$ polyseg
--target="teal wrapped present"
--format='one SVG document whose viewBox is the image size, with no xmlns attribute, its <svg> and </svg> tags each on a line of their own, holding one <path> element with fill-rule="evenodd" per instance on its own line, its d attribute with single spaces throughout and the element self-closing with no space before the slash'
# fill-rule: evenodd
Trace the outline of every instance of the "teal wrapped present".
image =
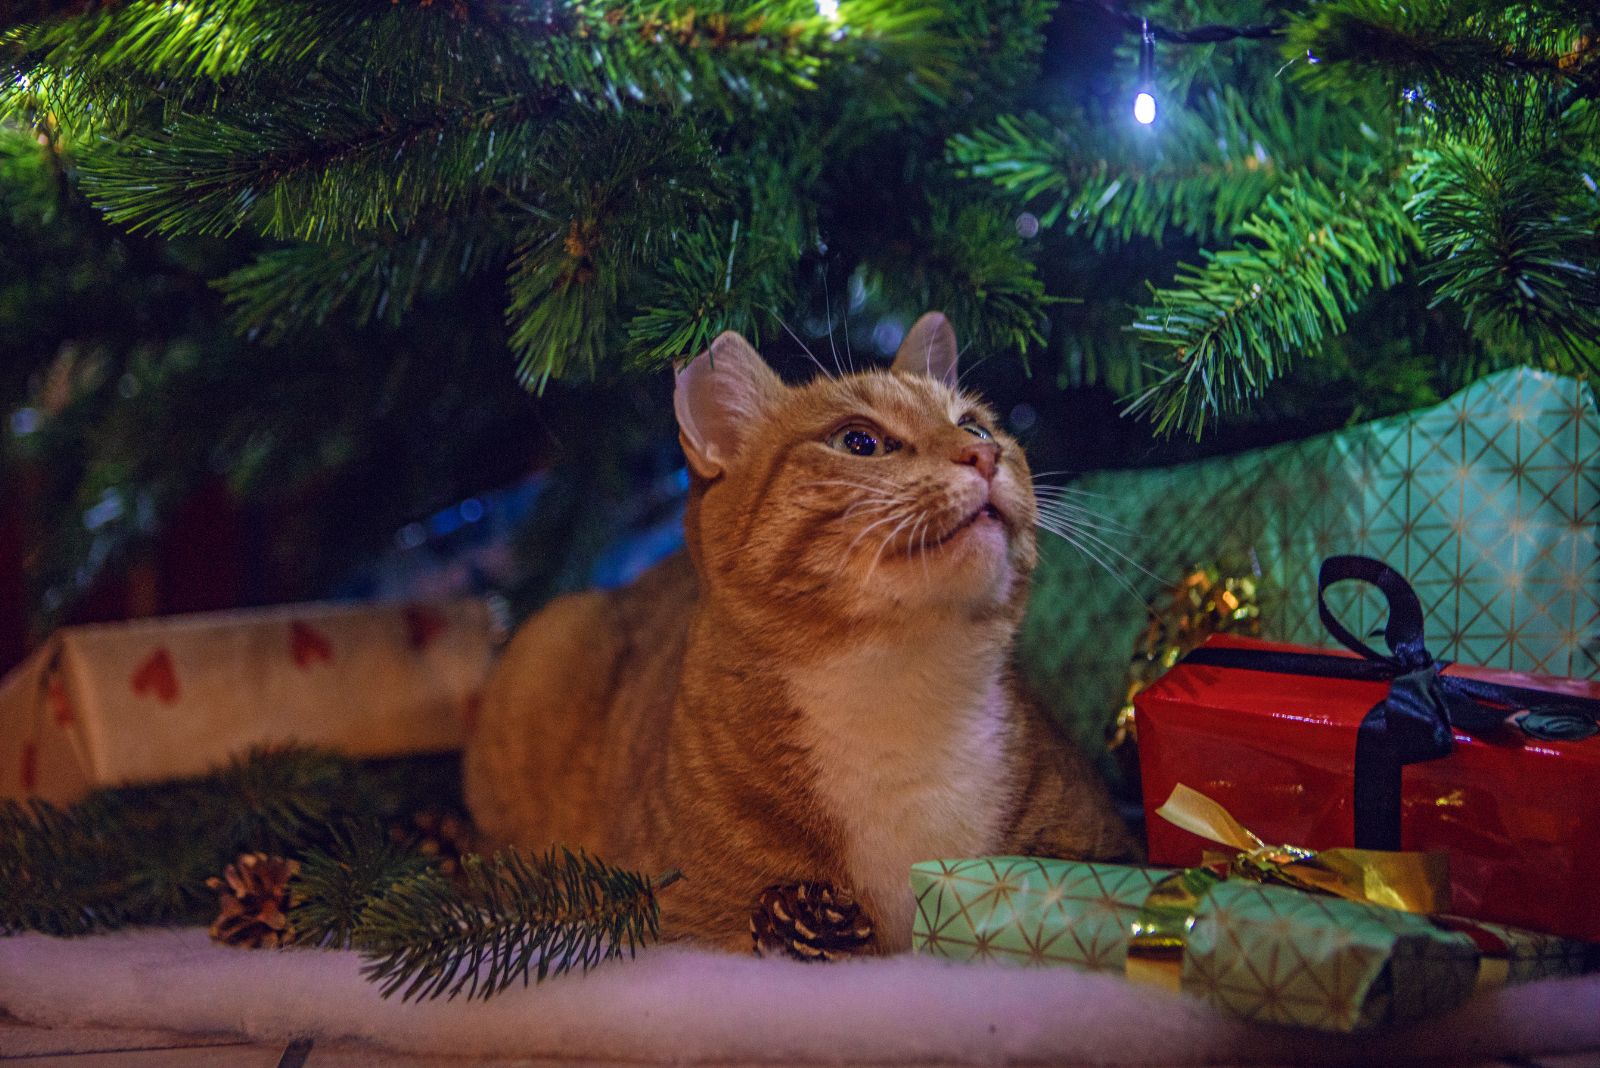
<svg viewBox="0 0 1600 1068">
<path fill-rule="evenodd" d="M 1256 578 L 1261 637 L 1305 645 L 1329 643 L 1317 614 L 1317 566 L 1332 554 L 1359 554 L 1384 560 L 1411 579 L 1430 622 L 1430 649 L 1446 660 L 1562 677 L 1600 677 L 1600 416 L 1589 384 L 1524 368 L 1488 376 L 1435 407 L 1284 445 L 1167 468 L 1093 473 L 1073 483 L 1096 512 L 1133 533 L 1123 538 L 1098 528 L 1131 563 L 1112 560 L 1149 597 L 1202 564 Z M 1147 623 L 1146 607 L 1085 555 L 1060 541 L 1046 538 L 1018 654 L 1025 675 L 1081 741 L 1097 746 L 1123 698 L 1135 642 Z M 1330 608 L 1358 634 L 1382 624 L 1386 610 L 1378 594 L 1349 585 L 1330 592 Z"/>
<path fill-rule="evenodd" d="M 1068 965 L 1089 970 L 1143 974 L 1246 1019 L 1343 1033 L 1424 1019 L 1459 1005 L 1480 986 L 1578 973 L 1591 964 L 1592 946 L 1491 924 L 1450 921 L 1249 880 L 1223 880 L 1199 869 L 1191 872 L 1198 895 L 1181 949 L 1166 962 L 1128 954 L 1136 924 L 1148 919 L 1147 898 L 1177 871 L 1024 857 L 987 857 L 923 862 L 912 867 L 911 882 L 918 904 L 913 933 L 914 951 L 952 959 L 996 961 L 1022 965 Z"/>
</svg>

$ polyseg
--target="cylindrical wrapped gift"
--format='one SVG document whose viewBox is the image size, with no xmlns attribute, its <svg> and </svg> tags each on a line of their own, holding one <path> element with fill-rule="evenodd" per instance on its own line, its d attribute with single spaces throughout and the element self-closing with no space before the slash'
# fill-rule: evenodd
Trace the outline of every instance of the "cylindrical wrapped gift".
<svg viewBox="0 0 1600 1068">
<path fill-rule="evenodd" d="M 1477 987 L 1582 972 L 1591 953 L 1584 944 L 1490 924 L 1459 923 L 1270 884 L 1205 877 L 1180 956 L 1166 964 L 1128 955 L 1136 925 L 1149 916 L 1148 898 L 1177 871 L 1022 857 L 927 861 L 913 866 L 910 879 L 919 904 L 912 938 L 915 951 L 956 959 L 1002 961 L 1025 965 L 1064 964 L 1093 970 L 1176 976 L 1176 988 L 1249 1020 L 1348 1032 L 1421 1019 L 1461 1004 Z"/>
</svg>

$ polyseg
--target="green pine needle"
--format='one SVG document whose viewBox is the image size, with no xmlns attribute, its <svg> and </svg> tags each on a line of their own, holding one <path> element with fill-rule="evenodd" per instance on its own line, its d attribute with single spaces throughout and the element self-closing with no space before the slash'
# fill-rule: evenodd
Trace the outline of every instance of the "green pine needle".
<svg viewBox="0 0 1600 1068">
<path fill-rule="evenodd" d="M 331 849 L 329 828 L 351 821 L 380 822 L 448 796 L 449 786 L 430 770 L 433 758 L 407 759 L 406 783 L 397 788 L 387 773 L 320 750 L 292 748 L 256 751 L 207 776 L 160 785 L 103 789 L 65 810 L 41 802 L 0 804 L 0 932 L 37 931 L 65 937 L 139 924 L 202 922 L 216 913 L 216 895 L 204 883 L 245 851 L 297 855 L 311 849 Z"/>
<path fill-rule="evenodd" d="M 368 907 L 396 884 L 431 871 L 434 865 L 425 857 L 394 842 L 381 824 L 368 823 L 341 827 L 330 833 L 328 846 L 309 848 L 301 857 L 302 868 L 292 881 L 290 923 L 296 944 L 345 949 L 353 943 Z"/>
<path fill-rule="evenodd" d="M 1288 184 L 1239 228 L 1244 240 L 1227 250 L 1202 252 L 1204 265 L 1182 267 L 1172 286 L 1153 291 L 1153 303 L 1142 309 L 1131 330 L 1167 352 L 1157 380 L 1128 404 L 1128 412 L 1150 415 L 1161 433 L 1182 430 L 1199 436 L 1207 422 L 1260 395 L 1301 356 L 1315 351 L 1324 339 L 1343 330 L 1347 319 L 1373 287 L 1391 287 L 1416 244 L 1415 229 L 1389 185 L 1374 176 L 1347 194 L 1303 178 Z"/>
<path fill-rule="evenodd" d="M 367 907 L 354 939 L 368 961 L 363 974 L 380 984 L 384 997 L 400 991 L 403 999 L 491 997 L 518 982 L 525 984 L 576 970 L 586 971 L 605 960 L 630 954 L 659 935 L 656 891 L 675 877 L 670 875 L 657 881 L 609 866 L 582 853 L 554 849 L 543 856 L 530 858 L 514 852 L 466 859 L 460 884 L 433 870 L 400 881 Z"/>
<path fill-rule="evenodd" d="M 1583 182 L 1581 169 L 1564 153 L 1528 152 L 1524 146 L 1496 146 L 1487 152 L 1478 144 L 1448 144 L 1419 152 L 1411 177 L 1417 190 L 1405 207 L 1418 219 L 1429 260 L 1424 277 L 1437 288 L 1436 303 L 1450 301 L 1460 305 L 1468 321 L 1488 343 L 1531 349 L 1553 370 L 1600 372 L 1600 197 Z"/>
</svg>

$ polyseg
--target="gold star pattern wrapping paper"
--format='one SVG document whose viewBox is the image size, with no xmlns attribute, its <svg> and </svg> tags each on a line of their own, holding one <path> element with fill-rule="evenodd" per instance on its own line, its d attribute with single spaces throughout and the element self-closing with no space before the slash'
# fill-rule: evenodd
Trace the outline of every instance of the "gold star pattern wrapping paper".
<svg viewBox="0 0 1600 1068">
<path fill-rule="evenodd" d="M 1600 674 L 1600 420 L 1590 384 L 1530 369 L 1513 369 L 1486 377 L 1437 406 L 1302 441 L 1168 468 L 1096 473 L 1074 482 L 1109 520 L 1135 533 L 1116 540 L 1114 547 L 1163 581 L 1187 573 L 1196 560 L 1224 563 L 1230 576 L 1259 573 L 1260 635 L 1305 645 L 1329 645 L 1316 611 L 1316 568 L 1330 554 L 1356 553 L 1382 559 L 1410 578 L 1423 602 L 1432 650 L 1443 659 L 1555 676 L 1594 677 Z M 1148 623 L 1148 609 L 1094 562 L 1070 546 L 1050 538 L 1044 542 L 1019 651 L 1023 672 L 1082 744 L 1096 749 L 1127 684 L 1130 651 Z M 1374 591 L 1347 584 L 1330 592 L 1330 607 L 1358 634 L 1382 624 L 1386 609 Z M 1161 583 L 1120 565 L 1145 597 L 1159 597 Z"/>
<path fill-rule="evenodd" d="M 1449 1010 L 1470 997 L 1486 969 L 1499 981 L 1518 982 L 1584 971 L 1592 946 L 1487 923 L 1470 925 L 1477 937 L 1413 913 L 1244 880 L 1217 881 L 1198 901 L 1177 968 L 1179 990 L 1243 1019 L 1337 1032 L 1360 1031 L 1417 1020 Z M 1022 857 L 984 857 L 923 862 L 912 866 L 911 883 L 917 902 L 912 945 L 916 952 L 953 959 L 990 961 L 1025 966 L 1066 965 L 1087 970 L 1123 973 L 1127 968 L 1131 929 L 1152 890 L 1176 870 Z M 1482 939 L 1498 942 L 1493 960 L 1479 947 Z"/>
</svg>

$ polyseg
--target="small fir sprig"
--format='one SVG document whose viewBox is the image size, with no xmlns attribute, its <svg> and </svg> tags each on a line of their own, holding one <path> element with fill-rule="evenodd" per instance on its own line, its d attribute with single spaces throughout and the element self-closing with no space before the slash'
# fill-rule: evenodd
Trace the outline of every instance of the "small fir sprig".
<svg viewBox="0 0 1600 1068">
<path fill-rule="evenodd" d="M 670 872 L 657 880 L 610 866 L 581 852 L 559 849 L 535 858 L 508 851 L 491 857 L 468 857 L 457 883 L 432 869 L 402 880 L 365 908 L 353 940 L 369 962 L 363 974 L 380 985 L 385 997 L 399 991 L 404 1000 L 459 996 L 489 998 L 519 981 L 525 984 L 576 970 L 586 971 L 604 960 L 630 954 L 659 936 L 658 891 L 680 877 Z"/>
<path fill-rule="evenodd" d="M 331 948 L 350 948 L 368 907 L 395 885 L 431 870 L 434 866 L 421 854 L 394 841 L 380 824 L 373 822 L 334 829 L 326 846 L 307 849 L 292 886 L 290 920 L 297 944 Z"/>
<path fill-rule="evenodd" d="M 0 932 L 36 931 L 65 937 L 136 924 L 207 922 L 215 910 L 215 895 L 205 884 L 243 853 L 261 851 L 290 856 L 327 846 L 332 827 L 351 821 L 380 822 L 436 802 L 451 790 L 455 763 L 441 776 L 436 757 L 401 761 L 405 774 L 390 766 L 365 766 L 328 752 L 303 748 L 255 751 L 206 776 L 162 785 L 102 789 L 67 809 L 37 801 L 0 804 Z"/>
</svg>

